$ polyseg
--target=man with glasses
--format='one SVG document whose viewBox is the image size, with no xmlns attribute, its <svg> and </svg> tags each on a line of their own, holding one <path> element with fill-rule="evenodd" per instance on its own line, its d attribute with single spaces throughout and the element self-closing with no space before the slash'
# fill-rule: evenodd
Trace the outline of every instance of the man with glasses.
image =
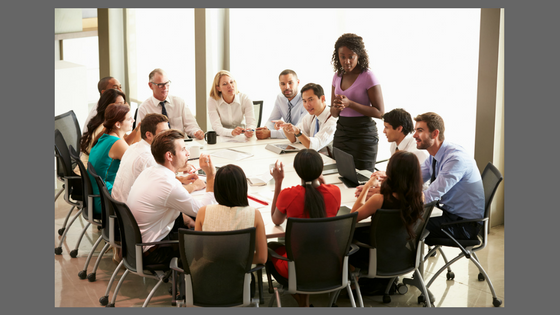
<svg viewBox="0 0 560 315">
<path fill-rule="evenodd" d="M 204 137 L 204 133 L 200 128 L 196 120 L 182 98 L 175 96 L 169 95 L 169 91 L 171 82 L 168 78 L 166 73 L 162 69 L 156 68 L 149 75 L 149 88 L 153 91 L 153 95 L 146 100 L 139 106 L 137 120 L 139 124 L 146 114 L 151 113 L 158 113 L 168 117 L 169 121 L 169 128 L 183 131 L 191 137 L 195 137 L 201 141 Z"/>
</svg>

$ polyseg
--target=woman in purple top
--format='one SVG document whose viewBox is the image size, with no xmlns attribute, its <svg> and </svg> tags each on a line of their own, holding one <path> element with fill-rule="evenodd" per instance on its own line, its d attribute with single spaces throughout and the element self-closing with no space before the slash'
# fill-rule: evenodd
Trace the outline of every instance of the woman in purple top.
<svg viewBox="0 0 560 315">
<path fill-rule="evenodd" d="M 377 153 L 378 137 L 376 124 L 372 117 L 380 119 L 384 113 L 384 106 L 381 88 L 377 79 L 369 69 L 368 56 L 362 38 L 356 34 L 346 33 L 339 37 L 335 44 L 332 61 L 335 72 L 332 83 L 331 105 L 331 115 L 338 118 L 336 131 L 334 137 L 333 146 L 353 155 L 356 169 L 374 171 Z"/>
</svg>

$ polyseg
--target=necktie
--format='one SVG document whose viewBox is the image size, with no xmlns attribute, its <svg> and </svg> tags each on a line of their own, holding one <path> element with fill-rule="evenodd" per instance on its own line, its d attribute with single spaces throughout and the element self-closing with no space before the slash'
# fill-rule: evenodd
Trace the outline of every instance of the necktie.
<svg viewBox="0 0 560 315">
<path fill-rule="evenodd" d="M 288 110 L 286 120 L 286 122 L 291 124 L 292 123 L 291 118 L 291 110 L 293 106 L 291 102 L 289 100 L 288 103 Z"/>
<path fill-rule="evenodd" d="M 165 107 L 165 102 L 167 101 L 163 101 L 159 103 L 162 107 L 162 115 L 166 116 L 169 119 L 166 108 Z M 168 127 L 171 128 L 170 125 L 169 120 L 168 123 Z"/>
<path fill-rule="evenodd" d="M 432 169 L 431 182 L 429 183 L 433 183 L 435 181 L 436 177 L 436 162 L 435 157 L 432 161 Z"/>
<path fill-rule="evenodd" d="M 319 121 L 317 116 L 316 119 L 316 127 L 315 131 L 313 135 L 315 136 L 315 135 L 319 130 Z"/>
</svg>

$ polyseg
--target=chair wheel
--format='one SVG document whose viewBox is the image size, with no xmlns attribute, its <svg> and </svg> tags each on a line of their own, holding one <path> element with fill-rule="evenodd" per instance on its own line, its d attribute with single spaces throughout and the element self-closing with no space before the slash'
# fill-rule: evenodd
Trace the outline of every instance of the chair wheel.
<svg viewBox="0 0 560 315">
<path fill-rule="evenodd" d="M 113 304 L 110 304 L 106 305 L 106 307 L 115 307 L 115 305 Z"/>
<path fill-rule="evenodd" d="M 484 281 L 485 279 L 484 275 L 481 273 L 479 273 L 478 276 L 478 280 L 480 281 Z"/>
<path fill-rule="evenodd" d="M 75 249 L 70 252 L 70 256 L 73 258 L 76 258 L 77 256 L 78 251 L 79 250 Z"/>
<path fill-rule="evenodd" d="M 397 292 L 401 295 L 403 295 L 407 293 L 408 291 L 408 287 L 404 284 L 401 283 L 397 285 Z"/>
<path fill-rule="evenodd" d="M 55 247 L 55 254 L 57 255 L 61 255 L 62 253 L 62 249 L 61 247 L 57 247 L 56 249 Z"/>
<path fill-rule="evenodd" d="M 426 301 L 424 296 L 423 295 L 419 295 L 421 296 L 418 296 L 418 304 L 425 303 Z"/>
<path fill-rule="evenodd" d="M 501 300 L 497 298 L 493 298 L 493 304 L 495 307 L 499 307 L 502 303 L 502 301 Z"/>
<path fill-rule="evenodd" d="M 65 228 L 60 228 L 62 229 L 58 229 L 58 234 L 61 236 L 64 234 Z"/>
<path fill-rule="evenodd" d="M 390 303 L 391 301 L 391 297 L 388 295 L 383 295 L 383 303 Z"/>
<path fill-rule="evenodd" d="M 455 276 L 455 275 L 454 273 L 450 271 L 451 272 L 448 272 L 446 276 L 447 276 L 447 280 L 453 280 Z"/>
<path fill-rule="evenodd" d="M 108 296 L 102 296 L 99 300 L 100 304 L 104 306 L 106 306 L 108 303 Z"/>
<path fill-rule="evenodd" d="M 83 280 L 84 279 L 86 278 L 86 271 L 84 270 L 80 271 L 78 274 L 79 278 Z"/>
<path fill-rule="evenodd" d="M 95 282 L 96 280 L 96 273 L 91 273 L 87 275 L 87 278 L 89 282 Z"/>
</svg>

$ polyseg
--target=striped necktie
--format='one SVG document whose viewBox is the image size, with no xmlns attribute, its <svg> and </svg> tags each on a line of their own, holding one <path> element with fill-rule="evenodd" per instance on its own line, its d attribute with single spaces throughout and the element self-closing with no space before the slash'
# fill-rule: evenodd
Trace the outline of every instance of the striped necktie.
<svg viewBox="0 0 560 315">
<path fill-rule="evenodd" d="M 293 106 L 291 102 L 288 99 L 288 110 L 286 120 L 286 122 L 291 124 L 292 123 L 291 116 L 291 110 Z"/>
</svg>

